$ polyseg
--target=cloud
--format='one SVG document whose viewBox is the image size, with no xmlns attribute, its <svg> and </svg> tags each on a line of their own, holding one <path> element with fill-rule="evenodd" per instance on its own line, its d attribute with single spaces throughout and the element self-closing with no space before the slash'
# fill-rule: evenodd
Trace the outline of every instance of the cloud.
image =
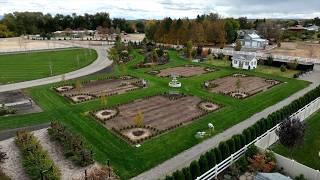
<svg viewBox="0 0 320 180">
<path fill-rule="evenodd" d="M 79 14 L 101 12 L 109 12 L 112 17 L 121 17 L 131 19 L 159 19 L 170 16 L 174 18 L 183 17 L 193 18 L 198 14 L 213 12 L 216 12 L 226 17 L 232 16 L 233 17 L 247 16 L 249 18 L 312 18 L 316 16 L 320 16 L 320 0 L 314 0 L 260 0 L 199 0 L 195 1 L 177 0 L 95 0 L 22 0 L 0 0 L 0 14 L 9 13 L 16 11 L 40 11 L 46 13 L 57 14 L 55 13 L 68 14 L 75 13 Z"/>
</svg>

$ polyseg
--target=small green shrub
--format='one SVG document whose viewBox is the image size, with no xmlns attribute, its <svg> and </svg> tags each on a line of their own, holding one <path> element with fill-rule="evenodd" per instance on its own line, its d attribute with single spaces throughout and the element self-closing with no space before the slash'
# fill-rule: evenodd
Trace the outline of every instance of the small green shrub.
<svg viewBox="0 0 320 180">
<path fill-rule="evenodd" d="M 22 155 L 22 164 L 26 173 L 27 173 L 30 179 L 35 180 L 41 179 L 41 175 L 40 172 L 44 171 L 48 171 L 45 173 L 43 173 L 44 179 L 52 180 L 56 180 L 60 179 L 60 171 L 49 156 L 47 151 L 43 150 L 43 149 L 39 141 L 34 135 L 29 132 L 25 131 L 18 131 L 15 139 L 15 143 L 16 143 Z"/>
<path fill-rule="evenodd" d="M 285 65 L 281 65 L 280 68 L 281 73 L 282 72 L 286 72 L 287 70 L 286 66 Z"/>
<path fill-rule="evenodd" d="M 301 174 L 300 175 L 294 178 L 294 180 L 308 180 L 303 176 L 305 175 Z"/>
<path fill-rule="evenodd" d="M 74 135 L 64 127 L 61 123 L 57 122 L 53 122 L 52 121 L 51 126 L 48 130 L 48 132 L 50 136 L 50 138 L 60 143 L 63 148 L 65 157 L 69 158 L 77 164 L 83 167 L 91 164 L 94 162 L 92 153 L 86 146 L 84 142 L 81 137 Z"/>
</svg>

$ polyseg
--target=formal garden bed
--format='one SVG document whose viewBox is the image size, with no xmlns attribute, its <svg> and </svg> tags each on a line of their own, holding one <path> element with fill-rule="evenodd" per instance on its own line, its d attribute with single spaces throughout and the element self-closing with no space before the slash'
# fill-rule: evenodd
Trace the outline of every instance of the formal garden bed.
<svg viewBox="0 0 320 180">
<path fill-rule="evenodd" d="M 74 84 L 59 86 L 54 88 L 57 92 L 66 97 L 70 99 L 72 102 L 77 103 L 86 101 L 90 100 L 104 96 L 109 96 L 121 94 L 131 91 L 146 87 L 146 81 L 129 76 L 122 76 L 118 78 L 111 77 L 107 79 L 85 82 L 80 82 L 78 81 Z"/>
<path fill-rule="evenodd" d="M 232 74 L 234 75 L 224 77 L 217 79 L 205 82 L 205 88 L 209 91 L 214 93 L 218 93 L 230 96 L 239 99 L 243 99 L 254 95 L 260 92 L 266 91 L 267 90 L 281 83 L 280 81 L 275 80 L 271 79 L 267 79 L 250 75 L 251 76 L 244 74 Z"/>
<path fill-rule="evenodd" d="M 133 144 L 140 143 L 147 139 L 187 123 L 191 122 L 208 113 L 213 112 L 220 108 L 220 106 L 211 102 L 203 101 L 199 98 L 195 96 L 190 96 L 179 94 L 167 94 L 165 95 L 158 95 L 138 100 L 125 104 L 120 105 L 111 109 L 104 109 L 93 112 L 91 114 L 109 129 L 111 129 L 126 140 Z M 183 111 L 183 117 L 181 114 Z"/>
<path fill-rule="evenodd" d="M 193 65 L 184 65 L 186 66 L 178 67 L 168 68 L 160 70 L 154 70 L 149 72 L 149 74 L 153 74 L 158 76 L 161 77 L 168 77 L 174 74 L 180 77 L 189 77 L 197 75 L 200 75 L 212 72 L 216 71 L 215 70 L 214 68 L 197 66 Z"/>
</svg>

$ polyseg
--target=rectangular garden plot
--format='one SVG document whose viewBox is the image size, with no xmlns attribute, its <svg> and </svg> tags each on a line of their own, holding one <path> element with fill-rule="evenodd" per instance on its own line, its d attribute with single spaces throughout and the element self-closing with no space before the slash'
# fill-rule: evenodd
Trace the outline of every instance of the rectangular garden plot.
<svg viewBox="0 0 320 180">
<path fill-rule="evenodd" d="M 194 96 L 174 95 L 160 95 L 147 98 L 142 100 L 138 100 L 128 104 L 122 105 L 113 109 L 106 109 L 94 112 L 92 114 L 109 129 L 111 129 L 128 141 L 134 144 L 136 143 L 140 143 L 145 140 L 164 132 L 175 128 L 184 124 L 192 121 L 209 112 L 217 110 L 219 106 L 213 103 L 203 101 L 199 98 Z"/>
<path fill-rule="evenodd" d="M 55 88 L 55 90 L 64 96 L 69 98 L 72 101 L 76 103 L 90 100 L 103 96 L 109 96 L 114 95 L 121 94 L 141 88 L 145 87 L 146 85 L 146 81 L 137 79 L 130 76 L 125 76 L 118 79 L 112 79 L 100 80 L 87 83 L 81 85 L 76 88 L 75 85 L 70 85 L 62 86 Z"/>
<path fill-rule="evenodd" d="M 188 65 L 190 66 L 176 67 L 164 69 L 157 71 L 157 70 L 149 72 L 152 74 L 157 74 L 157 76 L 162 77 L 168 77 L 174 74 L 180 77 L 190 77 L 195 75 L 199 75 L 215 71 L 215 69 L 207 67 L 194 66 L 190 65 L 192 66 Z"/>
<path fill-rule="evenodd" d="M 242 74 L 234 74 L 231 76 L 229 76 L 221 78 L 211 81 L 205 82 L 205 87 L 211 92 L 224 94 L 235 98 L 242 99 L 246 98 L 258 93 L 266 90 L 280 83 L 280 82 L 275 80 L 269 79 L 265 79 L 260 77 L 250 76 Z"/>
</svg>

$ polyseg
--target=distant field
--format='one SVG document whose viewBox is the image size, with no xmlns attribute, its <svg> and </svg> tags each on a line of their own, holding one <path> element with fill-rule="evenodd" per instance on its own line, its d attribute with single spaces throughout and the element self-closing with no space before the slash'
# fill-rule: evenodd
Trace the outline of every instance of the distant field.
<svg viewBox="0 0 320 180">
<path fill-rule="evenodd" d="M 64 50 L 45 52 L 38 52 L 18 54 L 4 55 L 0 55 L 0 84 L 4 84 L 13 83 L 24 81 L 31 80 L 62 74 L 79 69 L 88 65 L 94 61 L 97 57 L 97 53 L 93 50 L 85 49 L 72 49 L 68 50 Z"/>
<path fill-rule="evenodd" d="M 300 147 L 295 148 L 292 153 L 293 159 L 316 170 L 320 170 L 320 159 L 319 155 L 320 149 L 320 133 L 319 129 L 320 123 L 320 112 L 317 112 L 316 114 L 307 120 L 306 121 L 306 126 L 305 139 L 303 145 Z M 290 158 L 291 154 L 289 149 L 285 147 L 280 144 L 277 144 L 272 147 L 273 151 L 289 158 Z"/>
<path fill-rule="evenodd" d="M 269 53 L 279 55 L 291 56 L 295 56 L 307 58 L 315 58 L 319 59 L 320 57 L 320 44 L 311 43 L 301 42 L 283 42 L 282 44 L 281 42 L 281 47 L 270 50 Z"/>
</svg>

